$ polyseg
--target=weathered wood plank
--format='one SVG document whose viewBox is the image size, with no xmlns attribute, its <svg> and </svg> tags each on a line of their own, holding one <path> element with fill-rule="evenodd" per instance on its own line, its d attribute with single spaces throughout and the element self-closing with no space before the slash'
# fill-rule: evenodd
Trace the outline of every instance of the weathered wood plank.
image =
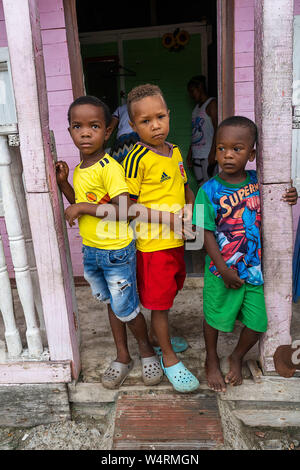
<svg viewBox="0 0 300 470">
<path fill-rule="evenodd" d="M 268 330 L 261 342 L 261 361 L 264 372 L 274 372 L 273 355 L 278 345 L 291 343 L 290 330 L 292 294 L 292 252 L 293 248 L 292 227 L 292 211 L 290 206 L 281 200 L 284 191 L 290 182 L 291 172 L 292 140 L 292 91 L 293 69 L 293 0 L 255 0 L 255 115 L 259 130 L 258 161 L 262 198 L 263 266 L 265 282 L 265 295 L 268 318 Z"/>
<path fill-rule="evenodd" d="M 37 2 L 33 0 L 4 0 L 3 4 L 7 29 L 15 97 L 18 116 L 18 121 L 28 209 L 41 291 L 42 301 L 51 360 L 71 360 L 74 379 L 78 377 L 80 369 L 79 347 L 77 337 L 76 304 L 72 295 L 72 278 L 69 271 L 63 231 L 64 222 L 60 209 L 53 158 L 51 153 L 48 109 L 42 43 Z M 17 29 L 18 35 L 14 34 Z"/>
<path fill-rule="evenodd" d="M 51 383 L 59 383 L 72 382 L 70 361 L 51 361 L 47 362 L 31 361 L 25 361 L 23 362 L 13 362 L 4 364 L 0 364 L 0 384 L 28 384 Z"/>
<path fill-rule="evenodd" d="M 281 183 L 290 181 L 291 167 L 292 137 L 292 91 L 293 69 L 293 0 L 255 0 L 255 83 L 256 121 L 259 125 L 260 130 L 259 147 L 259 166 L 263 183 Z"/>
<path fill-rule="evenodd" d="M 48 191 L 41 127 L 40 120 L 36 121 L 36 116 L 39 112 L 39 107 L 38 92 L 36 84 L 36 77 L 35 64 L 33 59 L 34 55 L 31 32 L 30 19 L 28 12 L 28 1 L 19 1 L 16 3 L 4 0 L 3 4 L 5 17 L 5 22 L 9 47 L 14 89 L 18 119 L 19 133 L 28 137 L 25 139 L 20 139 L 21 152 L 26 158 L 26 166 L 24 166 L 24 171 L 26 182 L 26 188 L 37 192 L 44 191 Z M 11 47 L 13 43 L 15 47 Z"/>
<path fill-rule="evenodd" d="M 26 384 L 22 385 L 0 385 L 0 426 L 7 427 L 28 427 L 59 422 L 71 419 L 67 390 L 66 385 L 62 384 L 42 384 L 29 385 Z"/>
<path fill-rule="evenodd" d="M 252 375 L 253 379 L 255 383 L 261 383 L 262 377 L 262 372 L 257 363 L 256 360 L 250 359 L 246 361 L 248 362 L 247 363 L 248 367 Z"/>
<path fill-rule="evenodd" d="M 264 289 L 268 320 L 268 331 L 264 334 L 261 344 L 260 350 L 262 358 L 262 364 L 264 371 L 270 371 L 274 370 L 273 355 L 279 344 L 291 344 L 290 328 L 292 313 L 292 272 L 293 238 L 292 213 L 291 206 L 282 201 L 282 197 L 288 185 L 284 184 L 261 185 L 262 205 L 262 231 L 263 261 Z M 276 208 L 276 212 L 274 217 L 274 208 Z"/>
</svg>

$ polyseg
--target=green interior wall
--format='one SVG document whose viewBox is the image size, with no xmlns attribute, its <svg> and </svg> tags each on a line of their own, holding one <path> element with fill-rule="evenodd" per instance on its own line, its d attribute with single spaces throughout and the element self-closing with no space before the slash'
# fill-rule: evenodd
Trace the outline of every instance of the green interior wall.
<svg viewBox="0 0 300 470">
<path fill-rule="evenodd" d="M 124 67 L 136 72 L 136 76 L 125 76 L 125 92 L 128 93 L 133 87 L 143 83 L 150 83 L 157 84 L 162 90 L 170 111 L 170 133 L 167 141 L 175 143 L 180 147 L 191 188 L 196 192 L 197 188 L 196 182 L 192 171 L 188 169 L 185 163 L 190 143 L 191 133 L 191 113 L 194 105 L 189 98 L 186 86 L 189 79 L 194 75 L 202 74 L 201 45 L 201 34 L 190 35 L 189 43 L 181 50 L 177 52 L 171 52 L 163 46 L 160 37 L 147 39 L 123 40 Z M 82 46 L 82 57 L 97 57 L 109 55 L 118 55 L 117 42 Z"/>
</svg>

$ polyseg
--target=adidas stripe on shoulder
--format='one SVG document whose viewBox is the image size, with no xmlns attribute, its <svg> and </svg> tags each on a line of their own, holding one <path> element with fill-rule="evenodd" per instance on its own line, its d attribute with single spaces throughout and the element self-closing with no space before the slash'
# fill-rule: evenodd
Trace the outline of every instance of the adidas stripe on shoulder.
<svg viewBox="0 0 300 470">
<path fill-rule="evenodd" d="M 102 168 L 106 166 L 108 163 L 109 165 L 109 159 L 106 157 L 102 158 L 99 162 L 99 164 L 100 164 Z"/>
<path fill-rule="evenodd" d="M 144 155 L 149 152 L 149 149 L 137 144 L 136 144 L 126 157 L 124 166 L 125 172 L 125 176 L 128 178 L 135 178 L 137 177 L 139 164 Z"/>
</svg>

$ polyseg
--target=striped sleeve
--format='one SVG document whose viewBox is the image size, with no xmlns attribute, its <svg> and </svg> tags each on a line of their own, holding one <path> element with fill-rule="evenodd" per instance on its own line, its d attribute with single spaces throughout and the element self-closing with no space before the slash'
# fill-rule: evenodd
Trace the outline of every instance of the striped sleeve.
<svg viewBox="0 0 300 470">
<path fill-rule="evenodd" d="M 125 172 L 125 177 L 129 190 L 130 197 L 133 201 L 137 201 L 140 192 L 140 188 L 143 178 L 143 165 L 140 163 L 144 155 L 150 151 L 146 148 L 138 144 L 136 144 L 126 157 L 123 163 L 124 168 Z"/>
</svg>

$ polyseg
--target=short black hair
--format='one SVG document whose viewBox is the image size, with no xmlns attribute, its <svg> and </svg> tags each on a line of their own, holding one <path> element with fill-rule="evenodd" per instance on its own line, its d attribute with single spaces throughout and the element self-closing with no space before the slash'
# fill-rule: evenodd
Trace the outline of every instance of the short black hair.
<svg viewBox="0 0 300 470">
<path fill-rule="evenodd" d="M 188 90 L 189 89 L 194 87 L 199 88 L 201 85 L 206 93 L 207 90 L 206 83 L 206 77 L 203 75 L 196 75 L 198 76 L 193 76 L 189 81 L 187 85 Z"/>
<path fill-rule="evenodd" d="M 132 122 L 133 118 L 131 108 L 132 103 L 135 102 L 139 101 L 147 97 L 152 96 L 161 96 L 167 108 L 167 105 L 165 99 L 161 90 L 157 85 L 155 85 L 147 83 L 148 84 L 143 84 L 135 87 L 128 93 L 127 100 L 127 108 L 129 117 Z"/>
<path fill-rule="evenodd" d="M 219 125 L 217 129 L 217 131 L 223 127 L 227 126 L 240 127 L 245 127 L 249 128 L 249 132 L 250 131 L 253 138 L 253 145 L 258 143 L 258 130 L 256 125 L 253 121 L 248 118 L 244 116 L 231 116 L 222 121 Z"/>
<path fill-rule="evenodd" d="M 102 101 L 98 98 L 94 96 L 89 95 L 85 95 L 78 98 L 74 101 L 73 101 L 69 107 L 68 112 L 68 121 L 70 125 L 71 119 L 71 110 L 76 106 L 87 104 L 90 104 L 97 107 L 101 107 L 103 109 L 104 113 L 105 121 L 107 127 L 111 123 L 112 117 L 109 107 Z"/>
</svg>

